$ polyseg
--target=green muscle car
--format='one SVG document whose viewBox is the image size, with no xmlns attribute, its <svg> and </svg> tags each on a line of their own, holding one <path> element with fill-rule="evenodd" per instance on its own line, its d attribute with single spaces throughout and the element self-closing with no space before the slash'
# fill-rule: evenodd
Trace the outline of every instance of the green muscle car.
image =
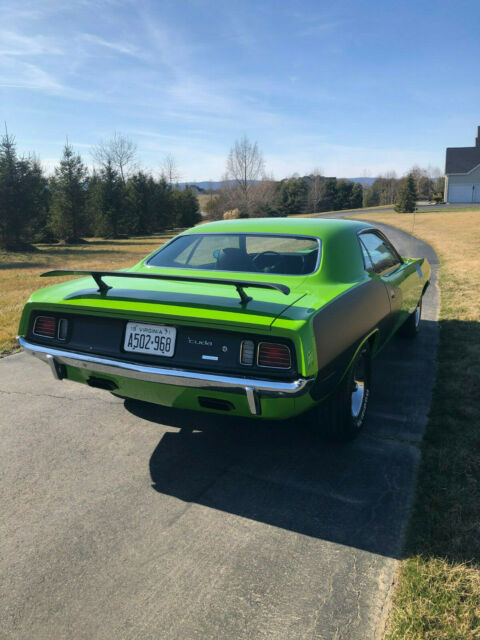
<svg viewBox="0 0 480 640">
<path fill-rule="evenodd" d="M 212 222 L 185 231 L 130 269 L 121 271 L 49 271 L 42 276 L 84 276 L 36 291 L 27 302 L 20 322 L 19 343 L 25 350 L 49 364 L 55 378 L 72 380 L 107 390 L 116 395 L 174 407 L 270 419 L 284 419 L 306 412 L 313 425 L 328 436 L 346 440 L 356 436 L 362 427 L 369 398 L 371 361 L 397 330 L 407 336 L 415 336 L 419 328 L 423 295 L 429 283 L 431 271 L 427 259 L 402 258 L 381 231 L 364 222 L 329 219 L 279 219 L 271 218 Z"/>
</svg>

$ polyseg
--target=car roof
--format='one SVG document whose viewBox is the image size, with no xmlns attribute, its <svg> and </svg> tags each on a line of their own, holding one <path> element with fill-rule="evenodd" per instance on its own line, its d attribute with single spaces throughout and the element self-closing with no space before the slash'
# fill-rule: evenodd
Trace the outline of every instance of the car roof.
<svg viewBox="0 0 480 640">
<path fill-rule="evenodd" d="M 180 234 L 242 233 L 281 234 L 313 237 L 318 238 L 322 241 L 321 263 L 319 271 L 315 272 L 314 277 L 320 278 L 326 282 L 351 282 L 358 281 L 365 276 L 365 268 L 362 254 L 356 233 L 366 229 L 375 229 L 372 225 L 363 221 L 328 218 L 281 218 L 273 217 L 271 218 L 253 218 L 217 221 L 198 225 Z"/>
<path fill-rule="evenodd" d="M 325 239 L 329 236 L 347 232 L 357 232 L 363 229 L 372 228 L 372 225 L 362 221 L 330 218 L 286 218 L 271 217 L 267 218 L 252 218 L 216 221 L 199 225 L 190 229 L 184 233 L 264 233 L 298 235 L 303 235 L 317 237 Z"/>
</svg>

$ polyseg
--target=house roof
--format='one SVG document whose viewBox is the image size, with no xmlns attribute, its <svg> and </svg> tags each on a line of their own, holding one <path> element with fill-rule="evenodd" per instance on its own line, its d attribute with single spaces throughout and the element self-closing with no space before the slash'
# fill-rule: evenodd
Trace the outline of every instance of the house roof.
<svg viewBox="0 0 480 640">
<path fill-rule="evenodd" d="M 445 174 L 464 174 L 469 172 L 477 166 L 480 165 L 480 146 L 474 147 L 446 148 L 446 159 Z"/>
</svg>

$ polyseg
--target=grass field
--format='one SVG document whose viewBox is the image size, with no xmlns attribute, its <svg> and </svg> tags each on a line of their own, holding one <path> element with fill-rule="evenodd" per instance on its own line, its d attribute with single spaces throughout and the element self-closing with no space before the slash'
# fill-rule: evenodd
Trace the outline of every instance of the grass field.
<svg viewBox="0 0 480 640">
<path fill-rule="evenodd" d="M 208 202 L 213 198 L 213 199 L 217 199 L 218 197 L 217 195 L 203 194 L 198 194 L 197 197 L 199 204 L 200 210 L 205 212 L 205 208 Z"/>
<path fill-rule="evenodd" d="M 138 237 L 126 240 L 116 240 L 90 239 L 87 244 L 71 246 L 49 245 L 37 245 L 38 251 L 31 253 L 0 252 L 0 358 L 17 350 L 16 337 L 20 314 L 24 304 L 32 292 L 40 288 L 60 282 L 62 278 L 42 280 L 38 276 L 45 271 L 58 268 L 69 268 L 88 269 L 92 268 L 109 269 L 117 269 L 132 266 L 172 236 L 168 234 L 146 237 Z"/>
<path fill-rule="evenodd" d="M 415 216 L 415 234 L 435 247 L 441 261 L 440 279 L 441 295 L 440 336 L 437 379 L 424 441 L 416 497 L 395 592 L 392 611 L 386 640 L 472 640 L 480 638 L 480 297 L 480 214 L 479 210 L 470 212 L 422 214 Z M 411 233 L 413 215 L 389 213 L 379 214 L 370 213 L 354 217 L 388 223 Z"/>
</svg>

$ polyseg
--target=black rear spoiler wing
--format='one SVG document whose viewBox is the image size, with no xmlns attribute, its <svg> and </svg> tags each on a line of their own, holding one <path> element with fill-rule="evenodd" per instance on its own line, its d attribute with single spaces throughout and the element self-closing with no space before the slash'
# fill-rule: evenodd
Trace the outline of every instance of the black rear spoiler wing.
<svg viewBox="0 0 480 640">
<path fill-rule="evenodd" d="M 41 277 L 82 276 L 91 276 L 95 281 L 98 287 L 99 293 L 105 293 L 112 288 L 103 281 L 103 278 L 109 276 L 119 278 L 132 278 L 158 280 L 173 280 L 183 282 L 192 282 L 233 286 L 235 287 L 240 297 L 240 303 L 245 304 L 253 299 L 246 295 L 244 289 L 250 287 L 276 290 L 287 296 L 290 292 L 289 287 L 281 284 L 217 278 L 202 277 L 159 274 L 147 274 L 138 272 L 73 270 L 53 270 L 41 274 Z"/>
</svg>

